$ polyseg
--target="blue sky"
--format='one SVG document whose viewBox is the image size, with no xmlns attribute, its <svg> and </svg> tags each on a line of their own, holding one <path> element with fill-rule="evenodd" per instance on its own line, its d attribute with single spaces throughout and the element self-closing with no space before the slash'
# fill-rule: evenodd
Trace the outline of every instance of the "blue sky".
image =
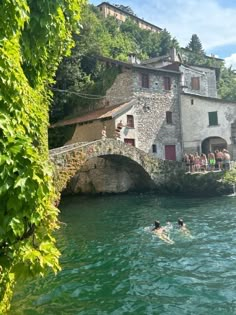
<svg viewBox="0 0 236 315">
<path fill-rule="evenodd" d="M 204 50 L 208 55 L 213 54 L 225 60 L 227 66 L 232 65 L 236 70 L 236 0 L 151 0 L 147 1 L 141 0 L 134 1 L 128 0 L 118 0 L 116 1 L 108 1 L 112 4 L 121 4 L 130 6 L 138 17 L 143 18 L 147 21 L 156 25 L 162 28 L 166 28 L 171 34 L 171 35 L 177 39 L 181 46 L 185 47 L 189 42 L 192 34 L 197 34 L 201 40 Z M 90 4 L 99 5 L 102 1 L 94 0 L 90 0 Z"/>
</svg>

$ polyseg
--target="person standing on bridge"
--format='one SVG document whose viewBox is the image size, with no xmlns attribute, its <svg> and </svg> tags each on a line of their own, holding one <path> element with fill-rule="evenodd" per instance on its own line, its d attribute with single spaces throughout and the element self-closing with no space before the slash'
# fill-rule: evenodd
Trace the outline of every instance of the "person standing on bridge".
<svg viewBox="0 0 236 315">
<path fill-rule="evenodd" d="M 106 126 L 104 126 L 101 132 L 102 138 L 102 140 L 105 140 L 107 138 L 106 131 Z"/>
</svg>

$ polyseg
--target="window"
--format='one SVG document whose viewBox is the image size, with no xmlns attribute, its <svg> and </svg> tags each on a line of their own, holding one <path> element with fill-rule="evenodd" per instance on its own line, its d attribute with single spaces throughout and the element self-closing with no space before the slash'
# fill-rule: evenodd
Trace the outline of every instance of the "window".
<svg viewBox="0 0 236 315">
<path fill-rule="evenodd" d="M 157 148 L 156 144 L 153 144 L 152 147 L 152 151 L 153 153 L 157 153 Z"/>
<path fill-rule="evenodd" d="M 171 78 L 169 77 L 164 77 L 164 89 L 167 90 L 171 90 Z"/>
<path fill-rule="evenodd" d="M 133 115 L 127 115 L 127 127 L 132 128 L 134 128 L 134 119 Z"/>
<path fill-rule="evenodd" d="M 194 99 L 191 99 L 191 105 L 194 105 Z"/>
<path fill-rule="evenodd" d="M 168 124 L 172 124 L 172 112 L 168 111 L 166 113 L 166 123 Z"/>
<path fill-rule="evenodd" d="M 208 112 L 209 120 L 209 126 L 213 126 L 218 125 L 218 118 L 217 111 L 215 112 Z"/>
<path fill-rule="evenodd" d="M 132 146 L 135 146 L 135 139 L 133 139 L 125 138 L 124 141 L 124 143 Z"/>
<path fill-rule="evenodd" d="M 198 77 L 192 77 L 191 80 L 191 84 L 192 90 L 200 90 L 200 78 Z"/>
<path fill-rule="evenodd" d="M 149 75 L 147 74 L 143 74 L 145 73 L 141 74 L 141 84 L 143 88 L 149 88 Z"/>
</svg>

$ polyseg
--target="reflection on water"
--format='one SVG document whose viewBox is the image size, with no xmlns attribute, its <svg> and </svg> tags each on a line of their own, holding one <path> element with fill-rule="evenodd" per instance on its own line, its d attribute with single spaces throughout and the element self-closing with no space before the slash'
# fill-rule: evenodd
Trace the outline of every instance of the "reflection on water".
<svg viewBox="0 0 236 315">
<path fill-rule="evenodd" d="M 29 315 L 42 314 L 46 315 L 67 314 L 101 315 L 140 314 L 198 314 L 227 315 L 236 314 L 236 218 L 236 197 L 226 197 L 207 199 L 187 199 L 172 197 L 160 197 L 153 195 L 131 195 L 127 196 L 113 196 L 87 199 L 75 197 L 64 200 L 61 206 L 61 221 L 66 223 L 57 234 L 58 244 L 62 253 L 61 264 L 63 269 L 56 277 L 51 273 L 44 279 L 39 279 L 18 285 L 10 314 Z M 150 231 L 155 219 L 159 219 L 164 226 L 168 220 L 175 226 L 170 231 L 171 238 L 176 242 L 172 245 L 166 244 Z M 183 235 L 176 227 L 178 217 L 183 217 L 191 232 L 193 238 Z"/>
</svg>

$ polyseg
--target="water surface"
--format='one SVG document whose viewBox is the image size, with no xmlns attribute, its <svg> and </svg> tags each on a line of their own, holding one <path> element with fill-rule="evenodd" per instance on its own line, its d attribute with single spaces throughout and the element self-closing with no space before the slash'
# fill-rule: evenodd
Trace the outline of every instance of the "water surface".
<svg viewBox="0 0 236 315">
<path fill-rule="evenodd" d="M 38 279 L 20 283 L 17 287 L 10 315 L 56 315 L 62 314 L 81 315 L 162 314 L 176 315 L 180 314 L 225 315 L 236 314 L 236 197 L 223 197 L 207 199 L 197 199 L 170 197 L 159 197 L 155 195 L 125 195 L 94 198 L 76 197 L 65 199 L 62 203 L 60 220 L 66 223 L 57 233 L 58 245 L 62 253 L 61 261 L 62 271 L 55 277 L 52 273 L 43 279 Z M 168 221 L 174 222 L 174 227 L 170 235 L 175 242 L 172 246 L 158 239 L 150 230 L 155 219 L 160 220 L 163 225 Z M 192 238 L 185 236 L 175 228 L 178 217 L 182 217 L 191 231 Z"/>
</svg>

